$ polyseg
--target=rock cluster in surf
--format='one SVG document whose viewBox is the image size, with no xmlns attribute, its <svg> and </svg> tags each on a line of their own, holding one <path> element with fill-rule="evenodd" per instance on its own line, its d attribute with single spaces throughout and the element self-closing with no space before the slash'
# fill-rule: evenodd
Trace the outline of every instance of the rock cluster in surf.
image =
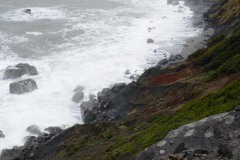
<svg viewBox="0 0 240 160">
<path fill-rule="evenodd" d="M 3 79 L 5 80 L 12 79 L 16 79 L 21 77 L 25 75 L 31 76 L 38 75 L 38 72 L 35 66 L 32 66 L 26 63 L 20 63 L 15 66 L 10 66 L 6 68 L 3 75 Z M 28 79 L 24 80 L 21 80 L 16 82 L 10 83 L 9 88 L 10 93 L 13 94 L 21 94 L 34 91 L 36 88 L 37 90 L 37 85 L 35 81 L 32 79 Z"/>
</svg>

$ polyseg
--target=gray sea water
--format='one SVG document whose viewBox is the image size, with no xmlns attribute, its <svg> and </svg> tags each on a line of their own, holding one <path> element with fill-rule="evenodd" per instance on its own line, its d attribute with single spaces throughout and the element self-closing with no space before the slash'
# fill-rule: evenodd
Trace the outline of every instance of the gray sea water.
<svg viewBox="0 0 240 160">
<path fill-rule="evenodd" d="M 88 100 L 89 95 L 94 95 L 103 88 L 119 82 L 130 82 L 129 76 L 136 76 L 142 73 L 144 69 L 154 65 L 163 57 L 165 52 L 167 56 L 171 53 L 176 53 L 181 51 L 182 46 L 187 38 L 192 37 L 202 31 L 197 28 L 192 27 L 191 23 L 192 13 L 189 8 L 185 7 L 183 2 L 176 6 L 168 5 L 166 0 L 46 0 L 0 0 L 0 128 L 4 133 L 6 137 L 0 140 L 0 151 L 5 148 L 10 148 L 16 145 L 22 145 L 25 137 L 29 135 L 25 130 L 30 124 L 38 125 L 42 130 L 47 127 L 52 126 L 60 126 L 64 128 L 68 127 L 76 123 L 82 123 L 79 105 L 71 101 L 74 88 L 79 85 L 84 87 L 85 96 L 83 101 Z M 19 64 L 17 63 L 28 63 L 35 66 L 39 70 L 39 75 L 30 77 L 36 81 L 38 85 L 38 89 L 33 92 L 21 95 L 11 95 L 8 88 L 10 83 L 16 81 L 28 78 L 30 76 L 24 76 L 15 80 L 1 80 L 4 70 L 7 66 Z M 155 44 L 147 44 L 146 40 L 151 37 L 155 40 Z M 24 13 L 24 9 L 31 9 L 31 14 Z M 131 75 L 124 75 L 125 70 L 130 70 Z M 157 49 L 157 53 L 152 52 Z"/>
</svg>

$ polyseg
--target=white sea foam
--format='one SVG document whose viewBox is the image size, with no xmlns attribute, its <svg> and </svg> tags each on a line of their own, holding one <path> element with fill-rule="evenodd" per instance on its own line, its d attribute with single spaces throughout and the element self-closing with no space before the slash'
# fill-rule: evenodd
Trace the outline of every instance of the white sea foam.
<svg viewBox="0 0 240 160">
<path fill-rule="evenodd" d="M 35 7 L 31 7 L 32 11 L 32 16 L 22 12 L 23 8 L 15 8 L 2 14 L 3 19 L 0 23 L 13 23 L 20 26 L 13 31 L 11 29 L 0 32 L 0 62 L 0 75 L 2 75 L 7 66 L 19 63 L 28 63 L 37 67 L 39 71 L 39 75 L 33 77 L 25 76 L 15 80 L 0 80 L 0 128 L 7 137 L 0 140 L 0 150 L 6 148 L 10 148 L 15 145 L 22 145 L 24 137 L 30 135 L 25 131 L 28 126 L 34 124 L 39 126 L 42 130 L 47 127 L 52 126 L 58 126 L 67 127 L 77 123 L 82 123 L 80 115 L 79 104 L 74 104 L 71 100 L 74 88 L 79 85 L 84 86 L 85 97 L 84 100 L 87 100 L 89 95 L 95 94 L 103 88 L 119 82 L 130 82 L 129 76 L 123 74 L 128 69 L 135 75 L 142 73 L 144 69 L 154 65 L 162 58 L 171 53 L 180 51 L 187 38 L 196 35 L 199 31 L 191 27 L 190 18 L 192 15 L 188 7 L 184 7 L 182 12 L 178 12 L 178 6 L 168 6 L 165 1 L 159 0 L 146 1 L 144 0 L 114 0 L 114 2 L 119 2 L 121 5 L 106 9 L 98 8 L 80 8 L 68 7 L 67 3 L 60 7 L 43 8 Z M 38 89 L 31 93 L 20 95 L 11 95 L 8 90 L 9 83 L 27 78 L 32 78 L 38 83 Z M 151 37 L 155 40 L 155 44 L 147 44 L 146 40 Z M 45 18 L 52 21 L 42 21 L 39 23 L 35 20 L 45 20 Z M 158 49 L 157 53 L 152 52 L 156 49 Z M 25 56 L 21 55 L 24 50 Z M 149 26 L 152 30 L 149 32 Z"/>
<path fill-rule="evenodd" d="M 46 8 L 32 7 L 28 7 L 26 8 L 22 8 L 14 10 L 10 10 L 10 11 L 2 15 L 2 18 L 9 21 L 31 21 L 45 19 L 49 19 L 53 20 L 62 19 L 66 18 L 66 14 L 62 11 L 54 8 Z M 23 12 L 27 9 L 31 9 L 31 14 L 30 14 Z"/>
</svg>

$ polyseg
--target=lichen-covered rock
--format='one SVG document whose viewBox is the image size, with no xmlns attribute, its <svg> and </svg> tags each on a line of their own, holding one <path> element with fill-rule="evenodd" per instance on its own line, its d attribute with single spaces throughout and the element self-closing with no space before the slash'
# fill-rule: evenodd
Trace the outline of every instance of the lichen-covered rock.
<svg viewBox="0 0 240 160">
<path fill-rule="evenodd" d="M 165 138 L 161 141 L 157 143 L 146 149 L 138 155 L 137 160 L 153 159 L 155 160 L 166 159 L 170 157 L 168 156 L 180 157 L 183 159 L 213 159 L 226 158 L 231 159 L 237 157 L 239 157 L 240 138 L 240 112 L 238 107 L 235 110 L 230 112 L 212 116 L 193 123 L 182 126 L 175 130 L 169 132 Z"/>
<path fill-rule="evenodd" d="M 36 88 L 37 90 L 37 85 L 35 81 L 31 79 L 27 79 L 27 80 L 20 81 L 12 83 L 9 86 L 9 90 L 11 94 L 22 94 L 27 92 L 31 92 L 35 90 Z"/>
<path fill-rule="evenodd" d="M 27 75 L 37 75 L 38 73 L 37 69 L 35 69 L 37 68 L 26 63 L 21 63 L 13 67 L 11 66 L 9 67 L 5 70 L 3 79 L 5 80 L 6 79 L 15 79 L 20 77 L 26 74 Z"/>
</svg>

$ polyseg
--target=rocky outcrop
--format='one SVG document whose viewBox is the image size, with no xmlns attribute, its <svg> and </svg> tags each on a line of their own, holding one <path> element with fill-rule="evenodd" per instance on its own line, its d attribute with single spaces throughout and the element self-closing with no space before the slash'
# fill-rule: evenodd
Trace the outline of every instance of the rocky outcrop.
<svg viewBox="0 0 240 160">
<path fill-rule="evenodd" d="M 237 160 L 239 159 L 240 143 L 240 107 L 237 107 L 235 110 L 230 112 L 212 116 L 190 124 L 185 125 L 179 128 L 168 133 L 166 137 L 162 140 L 141 152 L 136 159 L 139 160 L 152 160 L 171 159 L 171 157 L 175 157 L 175 159 L 224 159 L 232 159 Z"/>
<path fill-rule="evenodd" d="M 0 138 L 5 138 L 5 137 L 4 133 L 0 130 Z"/>
<path fill-rule="evenodd" d="M 36 88 L 37 90 L 37 85 L 35 81 L 31 79 L 26 79 L 26 80 L 15 82 L 10 84 L 9 86 L 9 90 L 11 94 L 22 94 L 27 92 L 31 92 L 35 90 Z"/>
<path fill-rule="evenodd" d="M 97 95 L 97 99 L 93 98 L 91 99 L 87 102 L 83 102 L 80 107 L 84 123 L 87 123 L 95 121 L 103 121 L 107 122 L 111 121 L 115 121 L 122 118 L 123 117 L 128 113 L 129 109 L 129 105 L 125 104 L 128 102 L 126 100 L 122 100 L 126 98 L 126 96 L 122 94 L 128 90 L 131 85 L 128 85 L 128 86 L 124 83 L 119 83 L 121 84 L 116 84 L 111 88 L 105 88 L 100 92 Z M 122 104 L 124 103 L 125 105 Z"/>
<path fill-rule="evenodd" d="M 61 143 L 60 142 L 62 141 L 58 141 L 60 133 L 62 133 L 65 131 L 59 127 L 50 127 L 45 129 L 45 131 L 49 132 L 49 134 L 43 133 L 40 130 L 38 126 L 34 125 L 30 126 L 29 126 L 27 130 L 32 133 L 38 135 L 38 137 L 32 136 L 30 136 L 26 137 L 26 141 L 24 145 L 25 146 L 17 147 L 19 146 L 15 146 L 11 149 L 7 149 L 3 150 L 0 156 L 0 159 L 3 160 L 26 160 L 43 159 L 38 157 L 45 156 L 44 153 L 42 152 L 47 151 L 51 150 L 45 148 L 51 144 L 55 144 L 57 142 Z M 40 149 L 44 149 L 45 150 L 41 151 L 43 154 L 35 153 Z"/>
<path fill-rule="evenodd" d="M 34 151 L 36 151 L 39 147 L 44 146 L 50 142 L 53 137 L 53 136 L 46 134 L 45 134 L 40 137 L 37 138 L 33 136 L 29 137 L 24 146 L 20 147 L 18 147 L 16 146 L 11 149 L 7 149 L 3 150 L 0 156 L 0 159 L 3 160 L 31 160 L 35 159 L 35 156 Z"/>
<path fill-rule="evenodd" d="M 15 79 L 20 77 L 26 74 L 27 75 L 37 75 L 38 73 L 37 69 L 35 69 L 37 68 L 26 63 L 21 63 L 13 67 L 11 66 L 9 67 L 5 70 L 3 79 Z"/>
<path fill-rule="evenodd" d="M 88 102 L 83 102 L 80 107 L 83 121 L 84 123 L 88 123 L 92 122 L 96 120 L 98 107 L 97 108 L 97 103 L 93 102 L 94 101 L 90 101 Z"/>
</svg>

